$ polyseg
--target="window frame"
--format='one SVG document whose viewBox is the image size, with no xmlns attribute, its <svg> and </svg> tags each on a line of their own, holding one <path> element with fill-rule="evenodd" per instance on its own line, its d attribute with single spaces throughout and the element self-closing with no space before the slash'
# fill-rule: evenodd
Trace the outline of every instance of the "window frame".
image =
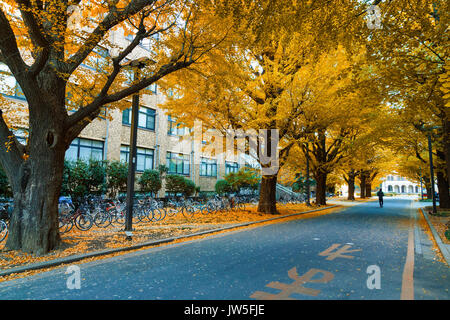
<svg viewBox="0 0 450 320">
<path fill-rule="evenodd" d="M 239 171 L 239 164 L 238 162 L 230 161 L 225 161 L 225 175 L 231 172 L 235 173 Z"/>
<path fill-rule="evenodd" d="M 145 106 L 139 106 L 138 121 L 138 128 L 146 130 L 155 131 L 156 125 L 156 110 L 152 108 Z M 124 109 L 122 112 L 122 124 L 124 125 L 131 126 L 132 118 L 132 108 L 127 108 L 129 109 Z M 140 120 L 139 116 L 141 116 L 142 115 L 146 117 L 145 119 L 146 125 L 145 127 L 140 125 Z M 152 122 L 152 126 L 148 126 L 149 122 L 149 119 L 154 119 L 150 122 Z M 147 109 L 144 112 L 143 109 Z M 126 112 L 127 116 L 124 116 Z"/>
<path fill-rule="evenodd" d="M 209 158 L 203 157 L 201 157 L 200 170 L 200 171 L 199 175 L 203 177 L 217 177 L 218 169 L 217 161 L 218 160 Z"/>
<path fill-rule="evenodd" d="M 143 172 L 146 170 L 154 170 L 154 158 L 155 154 L 154 149 L 148 148 L 137 147 L 136 150 L 136 172 Z M 129 163 L 130 150 L 130 146 L 128 145 L 121 145 L 120 150 L 120 161 L 125 163 Z M 141 158 L 139 157 L 144 157 L 144 166 L 143 170 L 139 169 L 138 166 L 138 158 Z M 146 161 L 149 157 L 150 158 L 151 168 L 147 168 L 145 165 L 148 162 Z M 122 155 L 125 155 L 125 161 L 123 161 Z"/>
<path fill-rule="evenodd" d="M 104 141 L 91 139 L 76 137 L 71 143 L 68 150 L 66 150 L 66 154 L 70 147 L 75 147 L 77 148 L 76 159 L 66 159 L 70 161 L 75 161 L 79 160 L 88 161 L 91 159 L 102 161 L 104 160 Z M 83 158 L 80 158 L 80 154 L 81 148 L 87 148 L 91 149 L 91 157 L 87 159 Z M 102 151 L 101 152 L 101 159 L 98 159 L 92 158 L 92 150 Z M 100 142 L 102 145 L 102 147 L 93 146 L 91 142 Z M 84 144 L 82 143 L 85 141 L 90 141 L 92 145 Z"/>
<path fill-rule="evenodd" d="M 174 174 L 186 176 L 190 176 L 190 169 L 191 165 L 190 160 L 190 156 L 189 154 L 185 154 L 168 151 L 167 150 L 166 157 L 166 165 L 168 168 L 168 174 Z M 175 171 L 171 169 L 171 162 L 172 160 L 175 164 Z M 181 168 L 181 170 L 178 169 Z"/>
</svg>

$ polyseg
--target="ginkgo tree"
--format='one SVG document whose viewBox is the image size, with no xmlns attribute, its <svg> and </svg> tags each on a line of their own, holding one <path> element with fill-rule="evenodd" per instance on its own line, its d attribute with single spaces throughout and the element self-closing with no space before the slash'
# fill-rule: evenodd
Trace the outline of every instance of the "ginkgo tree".
<svg viewBox="0 0 450 320">
<path fill-rule="evenodd" d="M 277 130 L 278 146 L 278 160 L 276 169 L 267 174 L 262 174 L 258 211 L 272 214 L 277 213 L 276 204 L 276 186 L 279 168 L 282 167 L 294 145 L 306 134 L 315 132 L 313 128 L 305 125 L 302 116 L 307 108 L 321 108 L 320 102 L 330 98 L 342 83 L 337 84 L 339 75 L 347 67 L 338 47 L 339 39 L 351 36 L 354 26 L 351 22 L 356 16 L 357 1 L 280 1 L 257 0 L 248 2 L 236 1 L 218 1 L 216 7 L 217 13 L 231 28 L 227 44 L 222 46 L 220 50 L 206 56 L 202 63 L 165 78 L 163 87 L 180 93 L 177 98 L 169 99 L 163 107 L 176 114 L 186 123 L 192 123 L 196 118 L 208 126 L 226 134 L 229 130 L 258 131 L 263 130 Z M 262 155 L 258 147 L 257 160 L 264 170 L 266 164 L 262 160 Z M 270 136 L 264 146 L 270 149 Z M 324 60 L 327 64 L 319 67 Z M 228 5 L 225 9 L 223 3 Z"/>
<path fill-rule="evenodd" d="M 2 104 L 0 114 L 0 161 L 10 181 L 14 197 L 14 210 L 11 220 L 7 248 L 32 253 L 43 254 L 57 247 L 60 242 L 58 227 L 58 201 L 61 185 L 65 152 L 70 144 L 89 123 L 98 116 L 104 106 L 120 108 L 122 99 L 146 88 L 165 76 L 193 64 L 205 53 L 217 46 L 226 34 L 226 29 L 210 20 L 205 7 L 201 7 L 198 2 L 178 0 L 72 0 L 46 0 L 42 1 L 24 0 L 5 0 L 0 3 L 0 62 L 6 66 L 19 85 L 27 102 L 26 111 L 20 115 L 27 118 L 28 137 L 25 145 L 12 132 L 12 122 L 3 111 L 8 108 Z M 141 62 L 140 69 L 129 70 L 135 57 L 134 50 L 143 40 L 151 41 L 151 49 Z M 114 34 L 133 35 L 132 40 L 123 45 L 114 42 Z M 104 59 L 98 59 L 99 53 Z"/>
<path fill-rule="evenodd" d="M 392 103 L 409 114 L 409 122 L 425 137 L 429 134 L 433 135 L 433 144 L 445 165 L 439 172 L 445 175 L 439 178 L 448 184 L 450 173 L 450 113 L 448 105 L 449 93 L 449 34 L 448 30 L 450 15 L 450 2 L 443 0 L 400 0 L 398 1 L 380 1 L 379 5 L 382 16 L 381 22 L 382 28 L 369 30 L 365 29 L 369 54 L 375 61 L 379 61 L 380 72 L 383 76 L 380 80 L 389 88 L 388 95 Z M 448 186 L 445 192 L 448 199 Z"/>
</svg>

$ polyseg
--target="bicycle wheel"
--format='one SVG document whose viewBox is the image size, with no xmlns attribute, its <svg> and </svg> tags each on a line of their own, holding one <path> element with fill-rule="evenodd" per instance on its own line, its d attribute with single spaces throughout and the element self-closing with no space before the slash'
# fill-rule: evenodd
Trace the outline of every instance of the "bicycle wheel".
<svg viewBox="0 0 450 320">
<path fill-rule="evenodd" d="M 6 237 L 8 233 L 8 227 L 5 221 L 1 220 L 0 221 L 0 242 L 2 242 Z"/>
<path fill-rule="evenodd" d="M 125 225 L 125 222 L 126 218 L 124 212 L 116 212 L 112 217 L 111 225 L 115 227 L 120 227 Z"/>
<path fill-rule="evenodd" d="M 91 228 L 93 224 L 93 220 L 91 216 L 82 214 L 79 214 L 75 219 L 75 225 L 78 229 L 82 231 L 86 231 L 90 229 Z"/>
<path fill-rule="evenodd" d="M 100 211 L 96 213 L 93 220 L 94 223 L 97 227 L 104 228 L 108 227 L 111 223 L 112 218 L 110 214 L 105 212 Z"/>
<path fill-rule="evenodd" d="M 167 216 L 170 217 L 172 217 L 176 215 L 179 211 L 177 208 L 173 207 L 166 207 L 165 209 L 164 207 Z"/>
<path fill-rule="evenodd" d="M 184 206 L 182 209 L 182 213 L 184 217 L 189 218 L 190 218 L 194 215 L 195 209 L 191 206 Z"/>
<path fill-rule="evenodd" d="M 245 209 L 245 204 L 243 203 L 237 203 L 236 206 L 239 212 L 240 211 L 244 211 Z"/>
<path fill-rule="evenodd" d="M 164 219 L 166 214 L 164 213 L 166 212 L 157 208 L 154 209 L 150 211 L 152 212 L 149 215 L 149 216 L 150 221 L 156 222 L 154 221 L 160 221 Z M 151 215 L 151 219 L 150 220 L 150 215 Z"/>
<path fill-rule="evenodd" d="M 133 218 L 137 219 L 136 220 L 136 223 L 143 222 L 145 222 L 146 219 L 149 219 L 148 216 L 145 211 L 144 208 L 140 207 L 139 208 L 135 208 L 135 210 L 133 212 Z"/>
<path fill-rule="evenodd" d="M 60 217 L 59 220 L 59 231 L 62 233 L 66 233 L 73 229 L 73 220 L 68 217 Z"/>
</svg>

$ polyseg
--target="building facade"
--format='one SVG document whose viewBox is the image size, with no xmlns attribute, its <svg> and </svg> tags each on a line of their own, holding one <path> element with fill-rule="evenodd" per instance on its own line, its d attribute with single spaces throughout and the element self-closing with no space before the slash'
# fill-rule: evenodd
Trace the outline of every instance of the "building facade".
<svg viewBox="0 0 450 320">
<path fill-rule="evenodd" d="M 407 178 L 399 176 L 394 173 L 386 176 L 382 180 L 381 187 L 384 193 L 407 194 L 421 194 L 422 191 L 420 185 L 414 182 L 407 180 Z M 423 192 L 427 193 L 426 190 L 423 186 Z"/>
</svg>

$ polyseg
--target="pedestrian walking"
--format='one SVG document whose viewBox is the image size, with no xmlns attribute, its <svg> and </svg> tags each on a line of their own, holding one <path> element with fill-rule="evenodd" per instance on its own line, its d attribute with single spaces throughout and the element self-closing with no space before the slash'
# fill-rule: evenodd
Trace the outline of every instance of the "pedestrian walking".
<svg viewBox="0 0 450 320">
<path fill-rule="evenodd" d="M 381 188 L 377 193 L 378 197 L 379 197 L 379 201 L 380 207 L 383 207 L 383 200 L 384 194 Z"/>
</svg>

